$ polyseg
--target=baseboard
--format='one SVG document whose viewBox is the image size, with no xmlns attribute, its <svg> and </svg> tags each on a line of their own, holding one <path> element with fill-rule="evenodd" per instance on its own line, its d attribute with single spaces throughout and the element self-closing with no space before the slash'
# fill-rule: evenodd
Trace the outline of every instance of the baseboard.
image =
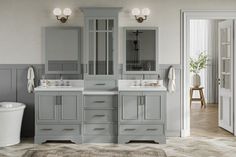
<svg viewBox="0 0 236 157">
<path fill-rule="evenodd" d="M 181 137 L 186 137 L 190 136 L 190 130 L 186 130 L 182 129 L 181 132 Z"/>
<path fill-rule="evenodd" d="M 180 130 L 167 130 L 166 132 L 166 136 L 169 137 L 180 137 L 181 135 Z"/>
</svg>

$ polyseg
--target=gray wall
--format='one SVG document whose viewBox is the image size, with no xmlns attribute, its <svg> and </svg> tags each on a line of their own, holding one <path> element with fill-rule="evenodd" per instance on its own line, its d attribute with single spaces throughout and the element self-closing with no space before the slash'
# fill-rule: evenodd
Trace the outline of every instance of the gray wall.
<svg viewBox="0 0 236 157">
<path fill-rule="evenodd" d="M 27 93 L 27 70 L 30 65 L 25 64 L 23 65 L 11 64 L 13 65 L 6 65 L 0 64 L 0 101 L 7 101 L 20 102 L 24 103 L 28 107 L 26 107 L 23 119 L 22 130 L 22 137 L 30 137 L 34 136 L 34 94 Z M 180 136 L 180 75 L 180 65 L 173 65 L 176 69 L 176 75 L 177 89 L 175 93 L 168 93 L 167 98 L 167 112 L 172 114 L 167 114 L 167 136 Z M 44 73 L 44 65 L 33 65 L 35 71 L 36 79 L 36 85 L 38 85 L 39 80 Z M 160 65 L 160 71 L 159 71 L 161 78 L 165 80 L 165 85 L 167 85 L 167 76 L 170 65 Z M 120 72 L 120 79 L 140 79 L 143 75 L 123 75 Z M 63 75 L 63 79 L 82 79 L 82 75 Z M 59 79 L 61 75 L 46 75 L 46 78 L 53 79 Z M 145 75 L 145 79 L 156 79 L 158 75 Z M 119 66 L 122 67 L 122 65 Z M 119 70 L 122 71 L 122 69 Z"/>
</svg>

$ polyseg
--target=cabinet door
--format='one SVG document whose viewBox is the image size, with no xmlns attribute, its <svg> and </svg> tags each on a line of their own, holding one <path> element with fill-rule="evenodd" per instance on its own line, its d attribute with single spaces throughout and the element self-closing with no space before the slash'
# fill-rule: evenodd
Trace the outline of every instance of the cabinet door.
<svg viewBox="0 0 236 157">
<path fill-rule="evenodd" d="M 82 114 L 81 113 L 81 107 L 80 107 L 82 103 L 82 97 L 80 93 L 74 92 L 62 92 L 64 93 L 59 93 L 60 95 L 60 122 L 79 122 L 81 119 Z"/>
<path fill-rule="evenodd" d="M 165 93 L 159 92 L 144 92 L 143 95 L 142 100 L 141 98 L 142 103 L 141 103 L 143 107 L 142 118 L 143 122 L 146 123 L 152 123 L 150 124 L 164 122 L 166 113 L 165 112 Z"/>
<path fill-rule="evenodd" d="M 120 94 L 119 111 L 120 122 L 125 122 L 129 123 L 136 122 L 140 122 L 141 120 L 141 116 L 140 118 L 141 113 L 141 109 L 140 100 L 142 93 L 140 92 L 123 92 Z"/>
<path fill-rule="evenodd" d="M 58 99 L 57 92 L 45 92 L 37 94 L 36 95 L 36 109 L 35 107 L 36 120 L 39 122 L 54 122 L 58 120 Z"/>
<path fill-rule="evenodd" d="M 88 33 L 86 33 L 88 37 L 88 45 L 87 43 L 88 49 L 88 75 L 93 76 L 91 75 L 98 76 L 105 76 L 114 75 L 114 51 L 113 53 L 114 47 L 114 19 L 106 19 L 108 18 L 101 19 L 103 18 L 99 19 L 91 18 L 93 19 L 89 19 L 86 21 L 87 25 Z"/>
</svg>

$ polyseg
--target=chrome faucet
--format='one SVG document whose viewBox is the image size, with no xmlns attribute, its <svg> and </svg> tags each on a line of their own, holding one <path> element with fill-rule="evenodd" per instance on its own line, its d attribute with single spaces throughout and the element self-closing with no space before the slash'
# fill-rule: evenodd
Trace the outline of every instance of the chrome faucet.
<svg viewBox="0 0 236 157">
<path fill-rule="evenodd" d="M 63 77 L 62 75 L 60 78 L 60 86 L 64 86 L 64 82 Z"/>
</svg>

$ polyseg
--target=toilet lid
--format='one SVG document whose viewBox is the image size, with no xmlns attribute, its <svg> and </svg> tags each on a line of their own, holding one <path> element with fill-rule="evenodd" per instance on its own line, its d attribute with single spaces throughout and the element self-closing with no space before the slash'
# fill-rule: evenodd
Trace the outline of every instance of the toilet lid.
<svg viewBox="0 0 236 157">
<path fill-rule="evenodd" d="M 25 108 L 25 104 L 20 103 L 16 102 L 0 102 L 0 111 L 12 110 L 13 108 L 13 110 L 16 109 L 21 109 Z"/>
</svg>

